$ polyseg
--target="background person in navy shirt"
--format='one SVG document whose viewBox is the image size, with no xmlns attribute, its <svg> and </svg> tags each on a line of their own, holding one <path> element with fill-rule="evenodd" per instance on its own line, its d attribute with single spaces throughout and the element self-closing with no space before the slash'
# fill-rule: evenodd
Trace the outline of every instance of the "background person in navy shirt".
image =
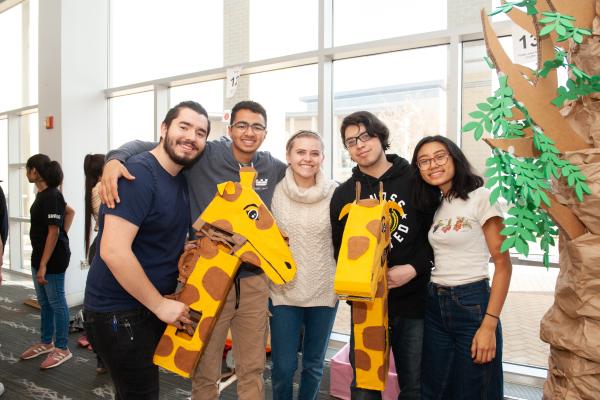
<svg viewBox="0 0 600 400">
<path fill-rule="evenodd" d="M 159 391 L 158 368 L 152 362 L 153 353 L 167 323 L 181 327 L 181 323 L 190 323 L 188 309 L 184 303 L 162 297 L 175 291 L 178 259 L 182 251 L 190 224 L 189 200 L 186 182 L 180 171 L 186 166 L 195 162 L 204 149 L 210 128 L 207 112 L 200 104 L 189 101 L 178 104 L 168 112 L 161 126 L 161 142 L 153 149 L 130 158 L 126 165 L 135 174 L 136 180 L 119 180 L 119 192 L 123 201 L 111 210 L 103 205 L 100 212 L 99 245 L 88 275 L 84 304 L 84 311 L 87 333 L 97 352 L 108 368 L 115 386 L 116 399 L 158 399 Z"/>
</svg>

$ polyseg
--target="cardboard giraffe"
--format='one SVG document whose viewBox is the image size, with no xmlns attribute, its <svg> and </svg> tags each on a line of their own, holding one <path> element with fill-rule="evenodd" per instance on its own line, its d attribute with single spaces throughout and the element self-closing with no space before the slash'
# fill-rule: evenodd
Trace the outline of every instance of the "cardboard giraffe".
<svg viewBox="0 0 600 400">
<path fill-rule="evenodd" d="M 174 298 L 189 305 L 192 323 L 179 329 L 172 325 L 168 325 L 155 351 L 154 363 L 168 370 L 185 377 L 190 377 L 202 355 L 233 282 L 237 269 L 243 261 L 263 269 L 269 279 L 278 284 L 283 284 L 293 279 L 296 268 L 286 241 L 277 226 L 273 217 L 252 187 L 257 173 L 253 168 L 240 168 L 240 182 L 226 182 L 218 185 L 215 197 L 193 225 L 198 232 L 196 247 L 184 253 L 179 260 L 179 281 L 183 288 L 177 291 Z"/>
<path fill-rule="evenodd" d="M 352 300 L 352 326 L 354 338 L 354 355 L 357 387 L 374 390 L 384 391 L 389 367 L 389 352 L 387 302 L 387 255 L 389 250 L 391 234 L 391 209 L 396 209 L 402 216 L 405 212 L 396 202 L 382 200 L 383 185 L 380 183 L 379 199 L 360 199 L 360 183 L 356 182 L 356 200 L 344 206 L 338 219 L 348 216 L 344 231 L 337 264 L 334 286 L 336 293 L 343 299 Z"/>
</svg>

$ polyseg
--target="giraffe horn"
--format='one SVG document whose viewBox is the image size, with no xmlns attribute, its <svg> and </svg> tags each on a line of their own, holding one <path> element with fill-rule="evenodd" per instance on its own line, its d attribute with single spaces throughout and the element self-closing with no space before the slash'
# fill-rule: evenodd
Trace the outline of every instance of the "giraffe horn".
<svg viewBox="0 0 600 400">
<path fill-rule="evenodd" d="M 360 200 L 361 196 L 361 186 L 360 181 L 356 181 L 356 182 L 355 191 L 356 189 L 355 195 L 355 199 L 357 203 Z"/>
</svg>

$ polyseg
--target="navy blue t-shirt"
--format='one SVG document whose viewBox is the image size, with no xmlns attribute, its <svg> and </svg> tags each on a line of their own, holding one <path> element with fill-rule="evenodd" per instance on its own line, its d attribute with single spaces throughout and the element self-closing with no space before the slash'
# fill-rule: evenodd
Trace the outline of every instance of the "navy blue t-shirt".
<svg viewBox="0 0 600 400">
<path fill-rule="evenodd" d="M 137 178 L 131 181 L 121 178 L 118 183 L 120 201 L 113 210 L 102 205 L 99 214 L 98 246 L 87 277 L 84 305 L 87 309 L 98 312 L 110 312 L 130 310 L 142 307 L 140 303 L 123 289 L 99 255 L 103 235 L 104 219 L 107 214 L 118 216 L 139 227 L 138 232 L 132 244 L 133 251 L 149 279 L 159 292 L 164 295 L 173 293 L 176 287 L 178 271 L 177 266 L 179 257 L 182 252 L 190 223 L 188 191 L 185 178 L 180 174 L 173 176 L 160 166 L 156 158 L 147 151 L 130 158 L 126 164 L 127 169 Z"/>
</svg>

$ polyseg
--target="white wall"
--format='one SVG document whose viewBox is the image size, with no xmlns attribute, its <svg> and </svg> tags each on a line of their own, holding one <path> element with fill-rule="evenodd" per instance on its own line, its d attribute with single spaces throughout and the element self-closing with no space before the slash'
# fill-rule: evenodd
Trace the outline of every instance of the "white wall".
<svg viewBox="0 0 600 400">
<path fill-rule="evenodd" d="M 40 151 L 61 162 L 65 175 L 63 191 L 67 203 L 75 209 L 76 215 L 69 234 L 72 257 L 66 276 L 66 288 L 67 300 L 70 306 L 80 304 L 83 300 L 87 270 L 81 270 L 80 261 L 84 259 L 84 187 L 83 158 L 88 153 L 103 153 L 107 151 L 108 114 L 107 101 L 103 93 L 108 81 L 108 0 L 40 0 L 39 57 L 39 87 Z M 53 130 L 45 130 L 44 119 L 49 115 L 54 116 L 55 125 Z"/>
</svg>

